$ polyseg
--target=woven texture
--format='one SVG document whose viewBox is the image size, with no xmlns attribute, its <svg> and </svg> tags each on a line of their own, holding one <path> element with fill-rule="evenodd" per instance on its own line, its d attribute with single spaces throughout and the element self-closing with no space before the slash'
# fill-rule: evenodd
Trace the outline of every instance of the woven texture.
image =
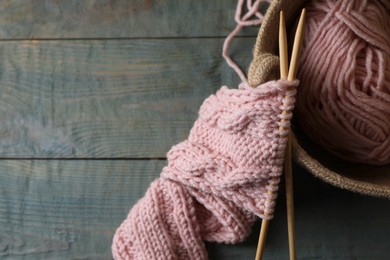
<svg viewBox="0 0 390 260">
<path fill-rule="evenodd" d="M 242 83 L 238 89 L 230 89 L 223 87 L 215 94 L 206 99 L 200 109 L 199 116 L 193 127 L 187 140 L 173 147 L 168 153 L 168 165 L 163 170 L 160 178 L 154 181 L 144 197 L 132 208 L 127 218 L 118 229 L 115 235 L 112 248 L 115 259 L 207 259 L 207 254 L 202 240 L 229 243 L 235 243 L 243 240 L 248 236 L 256 215 L 265 219 L 272 218 L 282 169 L 290 119 L 295 100 L 297 81 L 290 82 L 281 80 L 268 82 L 255 88 Z"/>
<path fill-rule="evenodd" d="M 373 196 L 390 197 L 390 165 L 378 166 L 373 166 L 347 162 L 334 156 L 315 144 L 305 135 L 303 135 L 297 126 L 293 125 L 292 130 L 292 140 L 293 156 L 294 160 L 314 175 L 331 184 L 341 188 Z M 307 0 L 298 0 L 294 1 L 282 0 L 273 0 L 265 16 L 260 29 L 253 52 L 253 59 L 248 71 L 248 82 L 254 87 L 269 80 L 277 79 L 279 76 L 279 62 L 277 54 L 278 46 L 278 37 L 279 13 L 283 8 L 286 19 L 286 24 L 290 25 L 294 25 L 305 3 L 310 2 Z M 385 0 L 381 2 L 389 12 L 389 3 Z"/>
</svg>

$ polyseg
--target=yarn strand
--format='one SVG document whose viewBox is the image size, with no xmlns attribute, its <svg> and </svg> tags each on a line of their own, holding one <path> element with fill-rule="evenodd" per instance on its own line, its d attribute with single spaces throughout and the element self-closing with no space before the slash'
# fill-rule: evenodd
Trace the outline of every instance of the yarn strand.
<svg viewBox="0 0 390 260">
<path fill-rule="evenodd" d="M 253 26 L 257 26 L 261 24 L 263 20 L 264 16 L 258 9 L 262 2 L 269 2 L 271 1 L 259 0 L 255 0 L 254 2 L 251 0 L 243 1 L 245 0 L 239 0 L 236 9 L 235 16 L 235 20 L 237 24 L 235 28 L 229 34 L 224 41 L 222 51 L 222 55 L 226 62 L 237 74 L 240 78 L 242 82 L 247 83 L 248 81 L 246 75 L 236 62 L 229 56 L 228 50 L 234 37 L 236 37 L 243 27 Z M 243 9 L 246 1 L 246 8 L 248 9 L 247 13 L 243 14 Z"/>
</svg>

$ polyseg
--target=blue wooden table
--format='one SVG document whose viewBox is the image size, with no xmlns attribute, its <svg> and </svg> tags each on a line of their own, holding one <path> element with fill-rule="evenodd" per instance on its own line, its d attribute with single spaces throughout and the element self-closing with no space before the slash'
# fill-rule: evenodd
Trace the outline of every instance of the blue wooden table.
<svg viewBox="0 0 390 260">
<path fill-rule="evenodd" d="M 234 18 L 236 0 L 195 1 L 153 0 L 117 0 L 53 1 L 11 0 L 0 1 L 0 259 L 111 259 L 111 242 L 113 234 L 132 206 L 144 193 L 152 180 L 158 177 L 166 162 L 165 156 L 170 147 L 186 138 L 203 100 L 222 85 L 236 87 L 239 79 L 220 56 L 224 38 L 235 27 Z M 366 197 L 337 189 L 318 180 L 299 167 L 294 168 L 295 179 L 297 250 L 299 259 L 390 259 L 390 209 L 388 200 Z M 287 231 L 284 192 L 281 188 L 275 219 L 271 221 L 264 259 L 288 259 Z M 257 222 L 249 239 L 238 245 L 207 244 L 210 259 L 254 259 L 260 222 Z M 235 59 L 245 68 L 250 63 L 257 28 L 244 30 L 234 42 L 230 50 Z"/>
</svg>

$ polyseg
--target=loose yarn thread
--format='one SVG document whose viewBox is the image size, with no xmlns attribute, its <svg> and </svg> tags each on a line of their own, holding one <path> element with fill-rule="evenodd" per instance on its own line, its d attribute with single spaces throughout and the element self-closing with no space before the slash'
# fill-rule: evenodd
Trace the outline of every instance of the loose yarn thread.
<svg viewBox="0 0 390 260">
<path fill-rule="evenodd" d="M 254 0 L 256 1 L 249 0 L 245 1 L 243 0 L 239 0 L 237 4 L 235 15 L 235 20 L 237 25 L 233 31 L 229 33 L 224 42 L 222 51 L 222 55 L 225 60 L 230 67 L 237 73 L 243 83 L 249 83 L 246 76 L 238 65 L 230 56 L 228 50 L 230 46 L 232 41 L 243 28 L 243 27 L 256 26 L 260 25 L 262 23 L 264 16 L 259 10 L 260 4 L 266 2 L 270 3 L 272 0 Z M 243 14 L 244 5 L 246 2 L 247 13 Z"/>
<path fill-rule="evenodd" d="M 307 22 L 301 56 L 301 63 L 298 73 L 300 84 L 297 100 L 297 116 L 300 126 L 308 136 L 327 150 L 345 159 L 356 162 L 380 165 L 390 163 L 390 18 L 388 1 L 358 0 L 317 0 L 310 2 L 307 6 Z"/>
</svg>

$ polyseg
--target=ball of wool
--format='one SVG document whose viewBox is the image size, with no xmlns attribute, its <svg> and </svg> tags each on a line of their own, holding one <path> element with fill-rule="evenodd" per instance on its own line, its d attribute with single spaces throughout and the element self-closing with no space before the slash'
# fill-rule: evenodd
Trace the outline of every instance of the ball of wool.
<svg viewBox="0 0 390 260">
<path fill-rule="evenodd" d="M 324 148 L 334 154 L 350 161 L 380 165 L 390 163 L 390 15 L 388 1 L 368 0 L 318 0 L 309 2 L 307 8 L 307 21 L 298 74 L 300 81 L 296 106 L 299 125 L 308 136 Z"/>
</svg>

